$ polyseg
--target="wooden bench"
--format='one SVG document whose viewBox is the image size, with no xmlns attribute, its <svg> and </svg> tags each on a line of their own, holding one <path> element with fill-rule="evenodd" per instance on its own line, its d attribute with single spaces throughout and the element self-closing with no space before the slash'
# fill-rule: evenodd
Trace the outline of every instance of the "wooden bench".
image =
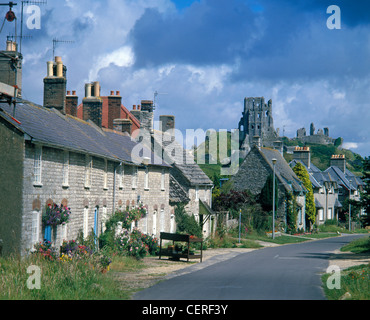
<svg viewBox="0 0 370 320">
<path fill-rule="evenodd" d="M 160 243 L 159 260 L 163 256 L 168 256 L 175 259 L 186 258 L 188 262 L 190 259 L 200 259 L 200 262 L 202 262 L 203 239 L 194 237 L 187 234 L 179 234 L 160 232 Z M 175 242 L 187 242 L 187 252 L 179 252 L 172 250 L 166 250 L 162 249 L 162 240 L 169 240 L 173 241 L 173 245 L 175 246 Z M 197 243 L 201 242 L 200 254 L 190 254 L 190 243 Z"/>
</svg>

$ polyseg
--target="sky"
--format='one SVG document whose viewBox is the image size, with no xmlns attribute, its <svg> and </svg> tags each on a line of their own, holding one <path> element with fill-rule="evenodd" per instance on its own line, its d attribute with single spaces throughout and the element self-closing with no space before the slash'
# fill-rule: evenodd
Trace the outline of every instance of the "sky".
<svg viewBox="0 0 370 320">
<path fill-rule="evenodd" d="M 370 155 L 370 0 L 295 0 L 107 0 L 49 0 L 40 6 L 40 26 L 31 7 L 24 5 L 24 16 L 22 49 L 23 59 L 23 98 L 39 104 L 43 104 L 43 79 L 46 75 L 46 62 L 53 59 L 53 39 L 57 39 L 55 55 L 60 56 L 67 67 L 67 90 L 76 90 L 81 103 L 84 93 L 84 84 L 91 81 L 99 81 L 103 97 L 112 90 L 121 92 L 123 104 L 130 110 L 142 100 L 153 100 L 157 91 L 155 121 L 162 115 L 175 115 L 176 128 L 185 133 L 185 129 L 236 129 L 242 115 L 244 97 L 265 97 L 266 101 L 272 99 L 274 126 L 288 137 L 294 138 L 298 129 L 304 127 L 308 134 L 312 121 L 317 129 L 328 127 L 330 137 L 343 137 L 345 147 L 365 157 Z M 0 48 L 5 49 L 6 36 L 15 33 L 15 23 L 6 22 L 0 34 Z M 17 33 L 20 34 L 21 0 L 13 8 L 18 20 Z M 340 12 L 326 11 L 330 5 L 336 5 Z M 1 6 L 0 15 L 4 15 L 9 8 Z M 334 23 L 337 29 L 329 28 Z"/>
</svg>

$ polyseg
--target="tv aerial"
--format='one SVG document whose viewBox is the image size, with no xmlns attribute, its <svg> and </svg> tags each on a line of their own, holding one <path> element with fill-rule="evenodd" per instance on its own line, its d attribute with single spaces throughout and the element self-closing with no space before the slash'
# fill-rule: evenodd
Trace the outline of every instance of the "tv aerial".
<svg viewBox="0 0 370 320">
<path fill-rule="evenodd" d="M 74 41 L 68 40 L 60 40 L 55 38 L 52 40 L 53 44 L 53 60 L 55 56 L 55 50 L 58 42 L 59 43 L 74 43 Z"/>
<path fill-rule="evenodd" d="M 153 109 L 155 109 L 156 103 L 156 97 L 159 95 L 166 95 L 169 93 L 160 93 L 156 91 L 154 93 L 153 105 Z"/>
</svg>

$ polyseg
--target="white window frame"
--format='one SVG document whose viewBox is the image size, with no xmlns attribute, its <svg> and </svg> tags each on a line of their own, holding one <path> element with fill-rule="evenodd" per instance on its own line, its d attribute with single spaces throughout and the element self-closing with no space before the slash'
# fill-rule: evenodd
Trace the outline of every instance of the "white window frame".
<svg viewBox="0 0 370 320">
<path fill-rule="evenodd" d="M 165 169 L 162 169 L 161 174 L 161 191 L 165 191 Z"/>
<path fill-rule="evenodd" d="M 65 224 L 60 226 L 61 228 L 61 232 L 60 245 L 64 244 L 63 243 L 63 240 L 67 240 L 67 236 L 68 232 L 67 228 L 68 224 Z"/>
<path fill-rule="evenodd" d="M 92 157 L 89 155 L 85 155 L 85 188 L 91 188 L 92 184 Z"/>
<path fill-rule="evenodd" d="M 122 163 L 119 167 L 119 188 L 122 189 L 124 188 L 124 179 L 125 175 L 124 166 Z"/>
<path fill-rule="evenodd" d="M 318 216 L 320 221 L 323 221 L 324 219 L 324 211 L 321 207 L 319 210 L 318 208 Z"/>
<path fill-rule="evenodd" d="M 40 241 L 40 225 L 41 215 L 40 211 L 36 210 L 35 210 L 33 211 L 32 212 L 31 233 L 32 237 L 31 240 L 32 246 Z"/>
<path fill-rule="evenodd" d="M 144 190 L 149 190 L 149 169 L 147 166 L 145 169 L 144 184 Z"/>
<path fill-rule="evenodd" d="M 84 207 L 83 218 L 83 237 L 86 239 L 88 237 L 89 231 L 89 209 L 88 207 Z"/>
<path fill-rule="evenodd" d="M 331 208 L 328 208 L 327 217 L 328 221 L 330 219 L 333 219 L 333 208 L 329 207 Z"/>
<path fill-rule="evenodd" d="M 152 233 L 155 237 L 157 230 L 156 232 L 157 226 L 157 210 L 154 210 L 153 213 L 152 229 Z"/>
<path fill-rule="evenodd" d="M 165 230 L 165 212 L 164 208 L 161 208 L 160 211 L 160 232 L 164 232 Z"/>
<path fill-rule="evenodd" d="M 196 186 L 195 189 L 195 201 L 198 201 L 199 199 L 199 186 Z"/>
<path fill-rule="evenodd" d="M 104 164 L 103 181 L 103 188 L 104 190 L 108 190 L 108 163 L 107 159 L 104 159 Z"/>
<path fill-rule="evenodd" d="M 63 154 L 63 179 L 62 186 L 65 187 L 69 187 L 69 151 L 64 151 Z"/>
<path fill-rule="evenodd" d="M 133 165 L 132 174 L 132 189 L 136 189 L 137 188 L 138 172 L 138 167 L 134 166 Z"/>
<path fill-rule="evenodd" d="M 37 186 L 42 186 L 42 146 L 38 145 L 35 146 L 34 163 L 34 185 Z"/>
</svg>

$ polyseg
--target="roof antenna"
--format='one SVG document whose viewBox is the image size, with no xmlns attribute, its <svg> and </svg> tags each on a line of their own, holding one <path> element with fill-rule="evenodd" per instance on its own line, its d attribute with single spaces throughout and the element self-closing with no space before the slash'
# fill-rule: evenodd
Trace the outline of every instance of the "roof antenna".
<svg viewBox="0 0 370 320">
<path fill-rule="evenodd" d="M 153 109 L 155 109 L 156 105 L 156 97 L 159 95 L 165 95 L 169 93 L 158 93 L 156 90 L 154 93 L 153 105 Z"/>
<path fill-rule="evenodd" d="M 55 51 L 57 43 L 74 43 L 74 41 L 66 40 L 59 40 L 55 38 L 51 41 L 53 41 L 53 60 L 55 56 Z"/>
</svg>

